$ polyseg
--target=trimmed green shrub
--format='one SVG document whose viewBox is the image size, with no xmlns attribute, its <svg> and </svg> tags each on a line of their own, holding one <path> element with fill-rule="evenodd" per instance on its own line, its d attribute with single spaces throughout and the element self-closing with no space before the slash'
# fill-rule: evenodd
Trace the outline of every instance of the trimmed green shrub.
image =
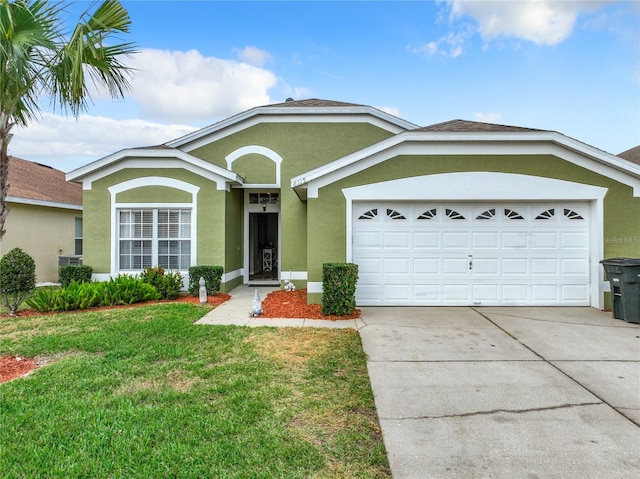
<svg viewBox="0 0 640 479">
<path fill-rule="evenodd" d="M 335 315 L 339 316 L 348 315 L 355 311 L 355 294 L 358 275 L 358 265 L 351 263 L 324 263 L 322 276 L 323 282 L 322 311 L 322 315 Z"/>
<path fill-rule="evenodd" d="M 19 248 L 14 248 L 6 254 L 0 260 L 0 296 L 5 307 L 11 316 L 15 316 L 17 310 L 20 305 L 29 295 L 35 288 L 36 279 L 35 270 L 35 261 L 25 252 Z"/>
<path fill-rule="evenodd" d="M 189 293 L 195 297 L 199 297 L 199 280 L 202 276 L 205 280 L 205 285 L 208 295 L 212 295 L 220 291 L 221 283 L 221 278 L 224 270 L 222 266 L 214 266 L 207 265 L 203 266 L 193 266 L 189 268 L 189 285 L 188 289 Z"/>
<path fill-rule="evenodd" d="M 67 265 L 59 267 L 59 281 L 64 288 L 68 287 L 73 280 L 79 283 L 92 282 L 93 267 L 86 265 Z"/>
<path fill-rule="evenodd" d="M 156 288 L 163 299 L 175 299 L 179 296 L 183 283 L 181 274 L 177 271 L 173 272 L 174 271 L 165 272 L 164 268 L 160 266 L 145 269 L 141 275 L 143 282 L 150 284 Z"/>
<path fill-rule="evenodd" d="M 121 275 L 106 282 L 78 283 L 74 281 L 66 288 L 41 288 L 30 298 L 25 301 L 27 305 L 41 312 L 56 311 L 70 311 L 100 306 L 129 305 L 137 302 L 152 301 L 160 299 L 160 294 L 156 288 L 136 277 L 125 275 Z"/>
</svg>

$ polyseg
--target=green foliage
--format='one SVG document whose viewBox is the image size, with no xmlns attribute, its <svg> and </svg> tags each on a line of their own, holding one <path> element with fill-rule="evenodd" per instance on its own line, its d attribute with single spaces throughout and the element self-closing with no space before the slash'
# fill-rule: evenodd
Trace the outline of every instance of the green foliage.
<svg viewBox="0 0 640 479">
<path fill-rule="evenodd" d="M 35 263 L 33 259 L 20 248 L 15 248 L 0 258 L 0 295 L 4 305 L 11 315 L 14 316 L 18 308 L 24 300 L 35 288 L 36 275 L 35 274 Z"/>
<path fill-rule="evenodd" d="M 39 288 L 34 295 L 25 301 L 28 306 L 41 312 L 81 310 L 99 306 L 129 305 L 135 303 L 160 299 L 160 295 L 156 288 L 132 276 L 122 275 L 107 282 L 79 283 L 72 281 L 68 287 L 59 289 L 51 288 Z"/>
<path fill-rule="evenodd" d="M 205 285 L 208 295 L 212 295 L 220 291 L 221 282 L 221 278 L 224 270 L 222 266 L 202 265 L 204 266 L 194 266 L 189 268 L 189 285 L 188 289 L 189 293 L 195 297 L 199 296 L 199 280 L 201 277 L 205 279 Z"/>
<path fill-rule="evenodd" d="M 351 263 L 323 263 L 323 284 L 322 309 L 323 315 L 349 315 L 355 311 L 355 294 L 358 275 L 358 265 Z"/>
<path fill-rule="evenodd" d="M 68 287 L 73 280 L 78 283 L 91 282 L 93 271 L 93 267 L 86 265 L 68 265 L 59 267 L 59 281 L 64 288 Z"/>
<path fill-rule="evenodd" d="M 145 283 L 150 284 L 155 287 L 163 299 L 175 299 L 179 296 L 183 283 L 181 274 L 177 271 L 172 271 L 166 272 L 162 266 L 146 268 L 141 275 L 141 278 Z"/>
</svg>

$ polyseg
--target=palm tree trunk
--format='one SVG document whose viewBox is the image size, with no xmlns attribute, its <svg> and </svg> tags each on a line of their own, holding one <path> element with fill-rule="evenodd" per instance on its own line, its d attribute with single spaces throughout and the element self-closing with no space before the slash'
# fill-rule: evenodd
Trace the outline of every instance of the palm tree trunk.
<svg viewBox="0 0 640 479">
<path fill-rule="evenodd" d="M 8 154 L 8 146 L 12 136 L 10 132 L 12 128 L 13 124 L 9 122 L 9 117 L 3 113 L 0 116 L 0 242 L 5 233 L 5 222 L 9 212 L 9 208 L 7 203 L 7 199 L 9 187 L 8 181 L 8 171 L 10 158 Z"/>
</svg>

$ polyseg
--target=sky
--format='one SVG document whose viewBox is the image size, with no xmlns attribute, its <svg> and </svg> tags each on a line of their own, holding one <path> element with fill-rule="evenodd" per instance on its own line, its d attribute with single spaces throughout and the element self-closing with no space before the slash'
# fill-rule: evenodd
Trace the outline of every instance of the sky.
<svg viewBox="0 0 640 479">
<path fill-rule="evenodd" d="M 123 100 L 113 100 L 94 90 L 90 109 L 75 119 L 50 108 L 48 100 L 42 99 L 42 116 L 26 128 L 14 128 L 9 154 L 68 172 L 125 148 L 159 145 L 254 107 L 295 99 L 319 98 L 373 106 L 420 126 L 460 119 L 553 130 L 615 155 L 640 144 L 640 1 L 557 0 L 335 1 L 122 1 L 132 20 L 131 33 L 121 38 L 135 43 L 139 52 L 125 61 L 132 67 L 131 90 Z M 66 12 L 70 25 L 93 3 L 82 0 L 71 4 Z"/>
</svg>

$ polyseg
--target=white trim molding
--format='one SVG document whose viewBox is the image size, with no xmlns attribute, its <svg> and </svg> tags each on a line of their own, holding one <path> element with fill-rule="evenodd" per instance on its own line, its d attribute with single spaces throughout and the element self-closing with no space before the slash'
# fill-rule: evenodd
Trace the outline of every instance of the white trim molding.
<svg viewBox="0 0 640 479">
<path fill-rule="evenodd" d="M 346 202 L 346 261 L 353 261 L 353 202 L 360 201 L 390 200 L 407 201 L 455 201 L 464 202 L 497 201 L 588 201 L 590 205 L 590 248 L 591 254 L 589 270 L 590 274 L 590 302 L 593 307 L 602 308 L 604 304 L 604 276 L 599 261 L 604 256 L 604 198 L 607 192 L 607 188 L 566 181 L 534 176 L 493 172 L 459 172 L 428 175 L 401 179 L 342 189 Z"/>
<path fill-rule="evenodd" d="M 229 191 L 231 185 L 242 185 L 243 181 L 239 175 L 220 167 L 176 149 L 133 149 L 123 150 L 103 158 L 66 174 L 67 181 L 82 181 L 84 190 L 91 190 L 93 182 L 124 169 L 150 169 L 154 170 L 163 169 L 183 169 L 208 179 L 216 183 L 217 189 Z"/>
<path fill-rule="evenodd" d="M 245 184 L 245 188 L 280 188 L 281 180 L 281 165 L 283 158 L 276 152 L 266 147 L 257 145 L 250 145 L 239 148 L 225 157 L 228 171 L 232 171 L 232 166 L 235 161 L 244 156 L 251 154 L 255 154 L 266 157 L 274 162 L 276 170 L 275 175 L 275 183 L 271 184 Z"/>
<path fill-rule="evenodd" d="M 183 181 L 166 177 L 159 177 L 151 176 L 137 178 L 114 185 L 108 188 L 111 200 L 110 211 L 111 215 L 110 260 L 110 275 L 115 277 L 118 273 L 117 240 L 117 212 L 118 208 L 187 208 L 191 208 L 191 239 L 192 243 L 191 256 L 191 266 L 197 265 L 197 247 L 192 247 L 197 245 L 197 197 L 200 187 Z M 145 186 L 160 186 L 172 188 L 184 191 L 191 194 L 191 203 L 118 203 L 116 200 L 117 195 L 122 192 Z"/>
<path fill-rule="evenodd" d="M 633 188 L 634 196 L 640 197 L 640 166 L 555 132 L 540 131 L 517 133 L 440 133 L 412 131 L 399 134 L 327 164 L 292 178 L 291 184 L 301 199 L 317 198 L 321 188 L 383 162 L 399 156 L 418 155 L 433 155 L 437 156 L 458 155 L 480 156 L 485 155 L 552 155 L 581 167 L 619 182 Z"/>
<path fill-rule="evenodd" d="M 308 282 L 307 285 L 307 289 L 308 293 L 323 293 L 323 283 L 321 282 Z"/>
</svg>

